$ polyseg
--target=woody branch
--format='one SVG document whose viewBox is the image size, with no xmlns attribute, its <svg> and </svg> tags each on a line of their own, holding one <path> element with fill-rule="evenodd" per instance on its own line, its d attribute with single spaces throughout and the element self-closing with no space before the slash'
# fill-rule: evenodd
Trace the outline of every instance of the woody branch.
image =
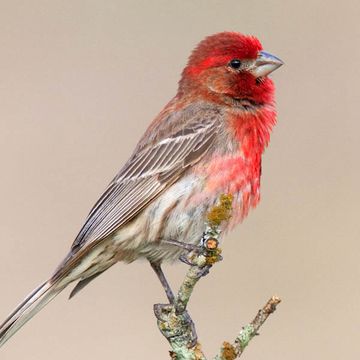
<svg viewBox="0 0 360 360">
<path fill-rule="evenodd" d="M 159 330 L 168 341 L 172 349 L 170 353 L 171 358 L 175 360 L 207 360 L 198 341 L 194 324 L 187 311 L 187 306 L 195 286 L 202 276 L 207 275 L 211 267 L 217 262 L 221 260 L 221 250 L 218 246 L 218 239 L 220 235 L 220 226 L 222 222 L 227 220 L 231 217 L 232 195 L 221 195 L 219 205 L 213 207 L 208 214 L 206 229 L 200 246 L 196 247 L 186 255 L 185 261 L 190 264 L 189 268 L 181 285 L 173 304 L 158 304 L 154 305 L 154 311 L 157 321 Z M 258 334 L 259 329 L 271 313 L 275 311 L 277 306 L 281 301 L 278 297 L 272 296 L 251 322 L 242 328 L 232 344 L 228 342 L 224 341 L 218 355 L 215 356 L 214 360 L 233 360 L 241 356 L 244 350 L 254 336 Z"/>
</svg>

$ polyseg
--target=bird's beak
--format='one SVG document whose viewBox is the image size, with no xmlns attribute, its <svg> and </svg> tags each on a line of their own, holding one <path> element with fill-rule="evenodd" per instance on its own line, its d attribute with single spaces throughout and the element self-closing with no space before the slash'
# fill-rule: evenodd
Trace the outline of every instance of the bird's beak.
<svg viewBox="0 0 360 360">
<path fill-rule="evenodd" d="M 271 54 L 264 51 L 261 51 L 253 66 L 251 70 L 250 70 L 256 78 L 263 77 L 268 75 L 279 67 L 284 64 L 282 60 Z"/>
</svg>

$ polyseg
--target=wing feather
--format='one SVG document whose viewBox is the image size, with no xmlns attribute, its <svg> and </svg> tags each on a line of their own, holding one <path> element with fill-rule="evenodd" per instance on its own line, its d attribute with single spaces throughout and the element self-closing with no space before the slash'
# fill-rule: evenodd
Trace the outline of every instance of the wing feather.
<svg viewBox="0 0 360 360">
<path fill-rule="evenodd" d="M 184 109 L 185 120 L 183 128 L 175 130 L 166 137 L 141 146 L 140 150 L 134 154 L 117 175 L 91 210 L 82 229 L 73 243 L 72 250 L 76 251 L 86 245 L 101 240 L 129 221 L 137 214 L 150 202 L 173 183 L 187 168 L 195 163 L 207 153 L 213 143 L 220 126 L 218 112 L 213 109 L 205 111 L 191 112 L 191 118 Z"/>
</svg>

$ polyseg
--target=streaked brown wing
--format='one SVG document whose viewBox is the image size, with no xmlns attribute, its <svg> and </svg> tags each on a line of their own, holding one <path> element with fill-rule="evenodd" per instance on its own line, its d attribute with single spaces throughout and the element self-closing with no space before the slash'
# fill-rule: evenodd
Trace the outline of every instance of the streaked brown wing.
<svg viewBox="0 0 360 360">
<path fill-rule="evenodd" d="M 82 229 L 73 243 L 72 250 L 75 251 L 90 243 L 104 238 L 129 221 L 149 203 L 181 176 L 187 168 L 198 161 L 209 149 L 213 143 L 216 134 L 219 129 L 218 112 L 214 115 L 214 110 L 192 112 L 191 120 L 188 115 L 184 109 L 185 123 L 178 118 L 176 122 L 184 123 L 184 129 L 175 129 L 171 135 L 145 146 L 141 146 L 139 151 L 132 156 L 111 183 L 90 212 Z M 170 118 L 167 123 L 171 122 Z"/>
</svg>

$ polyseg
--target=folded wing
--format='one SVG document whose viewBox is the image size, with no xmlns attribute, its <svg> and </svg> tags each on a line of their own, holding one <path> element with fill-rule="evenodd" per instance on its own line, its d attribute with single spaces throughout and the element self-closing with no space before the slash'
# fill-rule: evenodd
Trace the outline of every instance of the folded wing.
<svg viewBox="0 0 360 360">
<path fill-rule="evenodd" d="M 90 212 L 83 227 L 74 242 L 72 248 L 73 252 L 88 245 L 104 238 L 128 222 L 142 210 L 162 192 L 172 184 L 190 167 L 198 161 L 208 152 L 214 141 L 216 134 L 219 130 L 219 114 L 213 110 L 196 111 L 184 109 L 183 114 L 185 120 L 182 127 L 176 126 L 173 132 L 167 132 L 167 136 L 140 147 L 125 165 L 111 183 Z M 179 118 L 175 122 L 182 124 Z M 171 124 L 171 118 L 166 121 Z"/>
</svg>

